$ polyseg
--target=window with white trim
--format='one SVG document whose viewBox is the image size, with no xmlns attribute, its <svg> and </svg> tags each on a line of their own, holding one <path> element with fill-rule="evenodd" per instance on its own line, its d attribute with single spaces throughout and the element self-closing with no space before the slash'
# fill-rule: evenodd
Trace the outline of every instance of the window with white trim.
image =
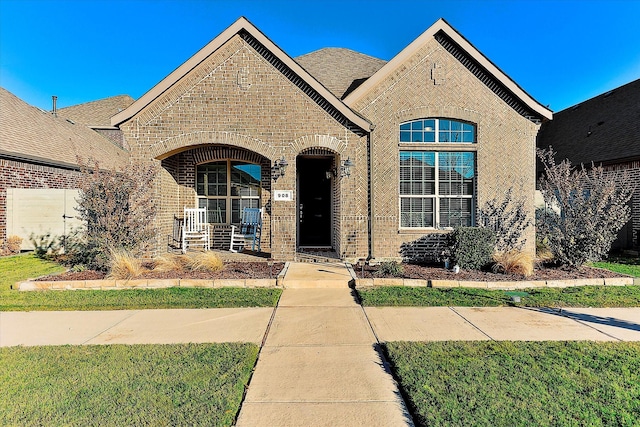
<svg viewBox="0 0 640 427">
<path fill-rule="evenodd" d="M 207 207 L 209 223 L 240 224 L 242 210 L 246 207 L 260 208 L 261 180 L 261 165 L 231 160 L 223 160 L 199 165 L 196 169 L 196 191 L 198 198 L 198 207 Z"/>
<path fill-rule="evenodd" d="M 405 228 L 437 228 L 463 226 L 471 226 L 474 221 L 475 152 L 404 151 L 400 151 L 400 227 Z"/>
<path fill-rule="evenodd" d="M 429 143 L 475 143 L 475 125 L 468 123 L 449 119 L 433 118 L 409 121 L 400 125 L 400 142 Z"/>
</svg>

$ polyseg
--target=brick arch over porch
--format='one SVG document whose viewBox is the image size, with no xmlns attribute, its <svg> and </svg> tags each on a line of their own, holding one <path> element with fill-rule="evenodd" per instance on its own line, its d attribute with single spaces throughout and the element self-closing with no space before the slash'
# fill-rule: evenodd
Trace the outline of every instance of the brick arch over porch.
<svg viewBox="0 0 640 427">
<path fill-rule="evenodd" d="M 328 150 L 333 153 L 340 154 L 346 150 L 347 146 L 346 142 L 335 137 L 327 135 L 307 135 L 294 140 L 290 145 L 293 152 L 297 154 L 301 154 L 306 151 L 313 148 L 323 148 Z"/>
<path fill-rule="evenodd" d="M 481 119 L 480 115 L 478 112 L 454 106 L 446 106 L 442 107 L 432 106 L 421 106 L 409 109 L 401 110 L 396 113 L 396 118 L 399 123 L 414 119 L 425 118 L 446 118 L 459 119 L 478 124 Z"/>
<path fill-rule="evenodd" d="M 233 132 L 209 131 L 201 131 L 183 134 L 152 144 L 149 148 L 149 154 L 155 159 L 162 160 L 184 151 L 200 146 L 224 145 L 242 148 L 259 154 L 271 160 L 276 159 L 281 152 L 277 149 L 258 139 Z"/>
</svg>

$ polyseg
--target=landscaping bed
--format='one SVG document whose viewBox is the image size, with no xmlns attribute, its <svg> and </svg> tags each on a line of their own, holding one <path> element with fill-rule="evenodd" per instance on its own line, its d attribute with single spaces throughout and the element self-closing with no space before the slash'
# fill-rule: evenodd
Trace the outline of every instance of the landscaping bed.
<svg viewBox="0 0 640 427">
<path fill-rule="evenodd" d="M 178 271 L 147 271 L 136 277 L 136 279 L 194 279 L 198 280 L 217 279 L 272 279 L 276 277 L 284 267 L 284 263 L 275 263 L 270 267 L 267 262 L 231 262 L 225 264 L 224 268 L 218 272 L 202 271 L 192 271 L 188 270 Z M 106 278 L 108 273 L 91 270 L 77 272 L 69 271 L 64 273 L 51 275 L 38 278 L 36 281 L 64 281 L 101 280 Z"/>
<path fill-rule="evenodd" d="M 627 277 L 622 274 L 603 269 L 584 266 L 573 270 L 558 268 L 542 267 L 535 270 L 532 276 L 525 277 L 521 275 L 513 274 L 495 273 L 487 271 L 473 270 L 461 270 L 458 274 L 440 267 L 412 264 L 402 264 L 402 274 L 394 275 L 382 273 L 380 266 L 367 266 L 363 268 L 354 266 L 354 270 L 358 278 L 366 279 L 381 278 L 398 278 L 424 280 L 444 280 L 490 282 L 527 280 L 528 281 L 567 280 L 597 278 L 604 278 Z"/>
</svg>

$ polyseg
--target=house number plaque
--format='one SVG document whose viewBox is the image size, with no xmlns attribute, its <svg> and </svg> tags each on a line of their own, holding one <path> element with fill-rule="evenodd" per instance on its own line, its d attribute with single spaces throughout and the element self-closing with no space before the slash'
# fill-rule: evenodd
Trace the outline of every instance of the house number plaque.
<svg viewBox="0 0 640 427">
<path fill-rule="evenodd" d="M 293 191 L 291 190 L 275 190 L 274 193 L 274 201 L 293 201 Z"/>
</svg>

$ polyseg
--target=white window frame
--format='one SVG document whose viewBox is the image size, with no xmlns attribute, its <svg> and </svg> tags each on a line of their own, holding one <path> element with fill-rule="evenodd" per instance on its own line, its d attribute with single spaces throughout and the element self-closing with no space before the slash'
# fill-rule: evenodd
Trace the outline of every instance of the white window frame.
<svg viewBox="0 0 640 427">
<path fill-rule="evenodd" d="M 207 205 L 202 206 L 200 200 L 225 200 L 225 212 L 226 224 L 233 224 L 232 220 L 233 214 L 233 200 L 239 200 L 242 204 L 242 200 L 246 200 L 257 201 L 257 206 L 259 209 L 260 205 L 262 188 L 262 165 L 244 160 L 228 159 L 220 159 L 196 165 L 195 178 L 195 189 L 199 207 L 207 207 Z M 197 191 L 198 181 L 198 168 L 212 164 L 226 162 L 226 180 L 227 194 L 223 196 L 198 195 Z M 257 195 L 243 196 L 236 196 L 232 195 L 232 163 L 236 162 L 251 165 L 256 165 L 260 167 L 260 184 Z M 205 177 L 204 187 L 206 192 L 207 187 L 206 174 Z M 240 218 L 242 213 L 242 206 L 240 206 Z M 222 224 L 222 222 L 218 222 L 212 221 L 212 223 L 218 223 Z"/>
<path fill-rule="evenodd" d="M 426 229 L 430 230 L 439 229 L 450 229 L 453 227 L 447 226 L 440 226 L 441 221 L 440 216 L 440 208 L 441 200 L 445 199 L 456 200 L 465 199 L 470 200 L 471 209 L 470 210 L 470 224 L 472 227 L 475 223 L 475 212 L 476 180 L 477 176 L 476 169 L 477 154 L 473 151 L 447 151 L 425 150 L 401 150 L 400 153 L 409 153 L 413 152 L 426 153 L 434 153 L 434 173 L 435 177 L 434 186 L 434 194 L 401 194 L 399 187 L 398 192 L 399 226 L 401 230 L 413 230 Z M 473 181 L 473 190 L 471 195 L 440 195 L 440 154 L 448 153 L 473 154 L 473 168 L 474 172 Z M 433 199 L 433 226 L 422 226 L 414 227 L 402 225 L 403 214 L 402 209 L 402 199 Z M 400 185 L 400 176 L 398 181 Z"/>
</svg>

